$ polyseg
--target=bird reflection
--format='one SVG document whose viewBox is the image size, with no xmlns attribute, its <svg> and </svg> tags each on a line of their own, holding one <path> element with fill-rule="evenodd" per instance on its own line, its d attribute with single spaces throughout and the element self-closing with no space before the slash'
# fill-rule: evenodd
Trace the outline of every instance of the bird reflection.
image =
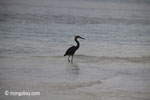
<svg viewBox="0 0 150 100">
<path fill-rule="evenodd" d="M 75 75 L 79 75 L 79 71 L 81 69 L 79 68 L 77 63 L 73 63 L 73 64 L 68 63 L 67 66 L 67 67 L 66 71 L 70 73 L 69 74 Z"/>
</svg>

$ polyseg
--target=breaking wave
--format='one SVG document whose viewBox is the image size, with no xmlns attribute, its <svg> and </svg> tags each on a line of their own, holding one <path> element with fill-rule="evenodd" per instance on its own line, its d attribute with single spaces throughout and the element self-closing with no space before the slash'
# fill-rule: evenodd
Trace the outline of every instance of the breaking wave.
<svg viewBox="0 0 150 100">
<path fill-rule="evenodd" d="M 75 55 L 74 58 L 76 61 L 82 61 L 89 62 L 93 62 L 108 61 L 125 61 L 129 62 L 144 63 L 150 63 L 150 55 L 146 56 L 136 57 L 126 57 L 112 56 L 93 56 L 87 55 L 77 54 L 79 55 Z M 51 59 L 55 59 L 59 60 L 65 58 L 64 56 L 35 56 L 33 57 L 44 58 Z M 67 60 L 67 57 L 66 58 Z"/>
<path fill-rule="evenodd" d="M 90 61 L 90 60 L 93 61 L 98 62 L 99 61 L 112 60 L 116 60 L 114 61 L 119 60 L 121 60 L 133 62 L 146 63 L 150 63 L 150 56 L 135 57 L 125 57 L 111 56 L 112 57 L 106 56 L 101 56 L 97 57 L 99 56 L 95 56 L 81 55 L 76 55 L 76 58 L 79 59 Z"/>
</svg>

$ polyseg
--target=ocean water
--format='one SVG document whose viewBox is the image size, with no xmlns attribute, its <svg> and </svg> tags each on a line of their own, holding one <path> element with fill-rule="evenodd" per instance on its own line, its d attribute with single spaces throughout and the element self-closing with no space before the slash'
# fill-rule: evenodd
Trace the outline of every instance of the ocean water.
<svg viewBox="0 0 150 100">
<path fill-rule="evenodd" d="M 75 0 L 1 0 L 0 3 L 0 75 L 0 98 L 8 100 L 13 96 L 4 96 L 4 90 L 17 91 L 31 91 L 29 92 L 37 91 L 41 92 L 41 96 L 26 97 L 28 96 L 21 97 L 22 100 L 36 100 L 55 98 L 52 100 L 128 100 L 146 100 L 150 99 L 150 66 L 150 1 L 146 0 Z M 67 63 L 67 57 L 63 56 L 65 52 L 70 46 L 75 45 L 74 38 L 75 35 L 79 35 L 85 38 L 85 40 L 79 40 L 81 45 L 75 55 L 73 64 Z M 14 95 L 13 100 L 20 99 L 20 98 Z"/>
</svg>

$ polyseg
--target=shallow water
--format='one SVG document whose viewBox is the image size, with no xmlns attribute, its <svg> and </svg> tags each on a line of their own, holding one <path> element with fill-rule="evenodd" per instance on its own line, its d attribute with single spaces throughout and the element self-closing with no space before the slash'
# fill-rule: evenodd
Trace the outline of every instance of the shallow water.
<svg viewBox="0 0 150 100">
<path fill-rule="evenodd" d="M 28 0 L 24 1 L 16 0 L 1 0 L 0 3 L 0 98 L 6 100 L 32 100 L 42 100 L 40 99 L 49 100 L 51 97 L 54 100 L 125 100 L 150 100 L 150 73 L 150 27 L 150 14 L 149 9 L 150 2 L 146 0 L 141 1 L 137 0 L 133 2 L 129 1 L 116 0 L 112 1 L 94 0 L 95 1 L 87 0 L 79 0 L 75 1 L 71 0 Z M 75 35 L 79 35 L 85 38 L 87 40 L 80 40 L 81 46 L 74 57 L 74 62 L 71 64 L 67 62 L 67 57 L 63 56 L 67 48 L 75 44 L 74 39 L 73 41 Z M 38 91 L 42 94 L 39 96 L 24 96 L 20 97 L 16 96 L 5 96 L 4 93 L 6 90 L 13 91 L 29 91 L 31 92 Z"/>
<path fill-rule="evenodd" d="M 19 96 L 6 96 L 2 95 L 1 98 L 8 100 L 14 98 L 14 100 L 20 100 L 20 97 L 22 100 L 31 99 L 48 99 L 52 97 L 57 100 L 67 99 L 68 100 L 72 99 L 83 100 L 87 99 L 88 100 L 92 99 L 97 100 L 101 99 L 102 100 L 108 99 L 127 100 L 149 99 L 149 93 L 150 87 L 149 89 L 150 77 L 149 73 L 150 69 L 149 66 L 150 62 L 141 62 L 123 59 L 116 58 L 112 60 L 112 58 L 100 58 L 89 56 L 89 57 L 82 55 L 76 55 L 75 59 L 73 64 L 68 63 L 63 57 L 44 56 L 26 57 L 1 57 L 1 77 L 0 75 L 1 83 L 1 94 L 6 90 L 13 91 L 38 91 L 42 94 L 39 96 L 31 96 L 30 98 L 27 96 L 17 97 Z M 141 59 L 143 58 L 138 58 Z"/>
</svg>

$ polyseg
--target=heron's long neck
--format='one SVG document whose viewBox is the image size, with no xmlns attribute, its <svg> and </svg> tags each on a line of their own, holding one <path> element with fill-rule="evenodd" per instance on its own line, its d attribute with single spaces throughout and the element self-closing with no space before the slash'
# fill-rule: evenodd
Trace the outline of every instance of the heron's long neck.
<svg viewBox="0 0 150 100">
<path fill-rule="evenodd" d="M 75 38 L 76 44 L 77 42 L 76 49 L 78 49 L 80 45 L 80 44 L 78 40 L 76 39 Z"/>
</svg>

